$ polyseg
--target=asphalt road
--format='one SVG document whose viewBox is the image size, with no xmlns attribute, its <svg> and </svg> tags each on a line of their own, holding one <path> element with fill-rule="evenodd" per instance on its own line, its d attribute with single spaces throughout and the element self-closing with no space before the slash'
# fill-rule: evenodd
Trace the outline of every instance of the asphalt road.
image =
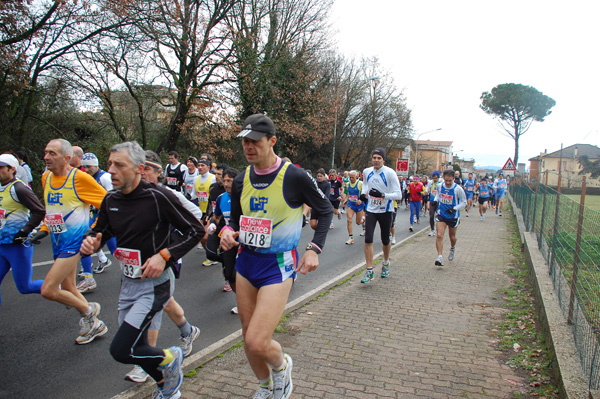
<svg viewBox="0 0 600 399">
<path fill-rule="evenodd" d="M 110 332 L 89 344 L 80 346 L 74 342 L 79 330 L 78 324 L 79 314 L 73 309 L 67 310 L 63 305 L 45 300 L 39 295 L 20 295 L 16 289 L 11 274 L 7 275 L 1 287 L 2 301 L 0 308 L 0 358 L 2 362 L 0 385 L 0 398 L 80 398 L 92 399 L 109 398 L 131 387 L 132 383 L 122 378 L 132 367 L 115 362 L 109 354 L 109 346 L 117 329 L 117 302 L 120 283 L 120 271 L 115 260 L 105 273 L 96 276 L 99 288 L 85 295 L 89 301 L 99 302 L 102 306 L 100 318 L 106 322 Z M 185 310 L 187 319 L 201 329 L 201 335 L 194 345 L 194 352 L 216 342 L 240 328 L 239 319 L 229 311 L 235 304 L 235 294 L 222 292 L 223 280 L 220 264 L 205 268 L 201 264 L 205 259 L 204 250 L 194 249 L 184 259 L 181 277 L 177 282 L 175 297 Z M 341 219 L 334 218 L 335 229 L 329 231 L 325 251 L 320 257 L 320 268 L 306 276 L 300 275 L 294 285 L 290 300 L 298 297 L 364 260 L 363 245 L 365 238 L 358 236 L 361 227 L 354 225 L 355 244 L 351 246 L 343 244 L 347 239 L 345 215 Z M 45 239 L 34 251 L 34 279 L 43 278 L 51 266 L 50 239 Z M 158 347 L 178 345 L 179 331 L 168 318 L 164 317 Z M 401 207 L 398 213 L 396 237 L 398 241 L 408 236 L 409 212 Z M 312 231 L 307 225 L 303 230 L 299 248 L 303 248 L 312 236 Z M 375 233 L 375 253 L 382 251 L 378 232 Z M 416 230 L 426 227 L 429 218 L 424 218 Z"/>
</svg>

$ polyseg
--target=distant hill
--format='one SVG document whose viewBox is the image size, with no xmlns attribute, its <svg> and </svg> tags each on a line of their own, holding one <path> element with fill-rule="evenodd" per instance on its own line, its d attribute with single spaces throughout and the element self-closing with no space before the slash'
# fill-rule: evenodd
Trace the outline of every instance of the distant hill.
<svg viewBox="0 0 600 399">
<path fill-rule="evenodd" d="M 502 169 L 502 166 L 476 166 L 475 169 L 481 169 L 495 171 Z"/>
</svg>

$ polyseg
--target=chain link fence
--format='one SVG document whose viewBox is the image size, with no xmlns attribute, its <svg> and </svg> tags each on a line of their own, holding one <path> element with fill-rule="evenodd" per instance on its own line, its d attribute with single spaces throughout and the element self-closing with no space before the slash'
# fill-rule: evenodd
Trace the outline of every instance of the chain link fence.
<svg viewBox="0 0 600 399">
<path fill-rule="evenodd" d="M 548 264 L 548 271 L 552 278 L 555 292 L 559 301 L 562 312 L 572 329 L 583 369 L 589 379 L 589 389 L 595 390 L 600 389 L 600 212 L 585 206 L 586 178 L 579 178 L 581 200 L 576 201 L 561 193 L 561 175 L 558 179 L 558 187 L 550 187 L 539 181 L 532 183 L 526 181 L 518 174 L 511 183 L 509 190 L 517 206 L 521 209 L 526 229 L 536 235 L 539 248 Z M 571 187 L 576 184 L 571 180 Z"/>
</svg>

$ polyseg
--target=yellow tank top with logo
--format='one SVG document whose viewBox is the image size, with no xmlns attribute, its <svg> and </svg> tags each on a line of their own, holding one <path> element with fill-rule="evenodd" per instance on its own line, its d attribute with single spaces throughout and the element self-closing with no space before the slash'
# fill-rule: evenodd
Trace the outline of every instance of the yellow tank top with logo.
<svg viewBox="0 0 600 399">
<path fill-rule="evenodd" d="M 251 166 L 246 168 L 241 196 L 242 217 L 240 219 L 240 242 L 256 252 L 263 253 L 281 253 L 296 249 L 300 238 L 303 215 L 301 206 L 295 208 L 290 206 L 284 197 L 283 186 L 285 175 L 290 163 L 286 162 L 280 169 L 273 181 L 265 187 L 256 188 L 252 185 L 250 177 Z"/>
<path fill-rule="evenodd" d="M 73 168 L 61 186 L 56 188 L 52 186 L 53 173 L 49 172 L 44 185 L 44 196 L 46 211 L 45 224 L 51 234 L 54 253 L 56 256 L 59 252 L 66 251 L 79 251 L 83 236 L 89 228 L 89 208 L 87 204 L 80 199 L 75 189 L 75 175 L 78 173 L 85 173 Z"/>
<path fill-rule="evenodd" d="M 209 174 L 208 178 L 204 182 L 200 182 L 200 176 L 197 177 L 194 184 L 196 193 L 198 198 L 199 207 L 203 214 L 205 214 L 208 208 L 210 188 L 213 174 Z"/>
<path fill-rule="evenodd" d="M 0 186 L 0 244 L 10 244 L 13 242 L 14 236 L 19 230 L 25 226 L 29 219 L 29 209 L 14 198 L 11 189 L 14 193 L 14 185 L 20 180 L 16 180 L 4 186 Z"/>
</svg>

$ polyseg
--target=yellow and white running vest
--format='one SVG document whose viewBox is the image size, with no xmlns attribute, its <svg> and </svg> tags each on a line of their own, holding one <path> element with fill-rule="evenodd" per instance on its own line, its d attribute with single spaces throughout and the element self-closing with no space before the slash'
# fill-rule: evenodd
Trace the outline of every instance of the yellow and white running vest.
<svg viewBox="0 0 600 399">
<path fill-rule="evenodd" d="M 16 180 L 4 186 L 0 186 L 0 244 L 12 244 L 15 235 L 19 230 L 25 226 L 29 219 L 30 214 L 29 209 L 15 199 L 11 193 L 12 188 L 14 193 L 13 186 L 20 180 Z"/>
<path fill-rule="evenodd" d="M 76 173 L 85 173 L 72 168 L 63 185 L 56 188 L 52 186 L 52 181 L 53 173 L 49 173 L 44 186 L 44 196 L 46 208 L 46 212 L 45 223 L 51 234 L 54 253 L 56 256 L 59 252 L 68 251 L 79 251 L 84 235 L 89 228 L 89 207 L 78 196 L 75 189 L 75 177 Z"/>
<path fill-rule="evenodd" d="M 253 187 L 250 180 L 250 166 L 246 168 L 241 196 L 242 217 L 240 221 L 240 241 L 251 247 L 256 247 L 255 251 L 261 253 L 280 253 L 296 249 L 301 235 L 303 214 L 301 206 L 294 208 L 290 206 L 284 198 L 283 185 L 286 170 L 291 164 L 287 161 L 280 169 L 276 177 L 267 187 L 261 188 Z"/>
</svg>

